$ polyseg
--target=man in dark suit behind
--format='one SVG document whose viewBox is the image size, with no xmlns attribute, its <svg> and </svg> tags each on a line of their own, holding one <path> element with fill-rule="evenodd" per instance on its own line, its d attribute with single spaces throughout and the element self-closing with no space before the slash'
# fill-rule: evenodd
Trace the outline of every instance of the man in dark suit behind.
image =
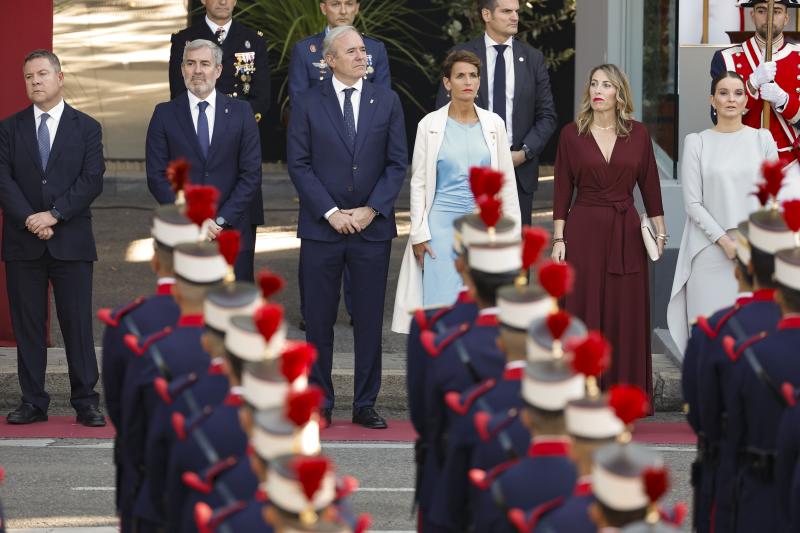
<svg viewBox="0 0 800 533">
<path fill-rule="evenodd" d="M 298 236 L 301 240 L 301 275 L 308 298 L 304 309 L 307 326 L 306 339 L 317 346 L 319 355 L 310 378 L 326 392 L 322 415 L 329 421 L 334 403 L 334 393 L 331 379 L 333 336 L 343 271 L 346 264 L 351 276 L 355 363 L 353 421 L 369 428 L 386 428 L 386 423 L 374 409 L 381 382 L 381 347 L 384 303 L 392 238 L 397 236 L 394 211 L 394 203 L 403 183 L 408 162 L 403 113 L 399 98 L 392 90 L 362 80 L 367 66 L 365 45 L 359 33 L 352 26 L 340 26 L 329 31 L 323 44 L 325 60 L 333 72 L 331 80 L 298 95 L 293 101 L 287 141 L 288 170 L 300 198 Z"/>
<path fill-rule="evenodd" d="M 262 176 L 260 144 L 257 125 L 249 105 L 245 102 L 228 97 L 215 89 L 215 83 L 222 70 L 220 48 L 211 41 L 200 39 L 188 43 L 184 50 L 182 70 L 187 91 L 168 102 L 157 104 L 149 125 L 146 142 L 146 166 L 148 186 L 155 199 L 161 204 L 175 203 L 175 195 L 166 177 L 166 169 L 169 161 L 183 157 L 190 163 L 190 183 L 216 186 L 220 193 L 216 219 L 207 221 L 208 237 L 214 240 L 221 230 L 229 227 L 237 229 L 241 234 L 240 249 L 234 268 L 238 280 L 252 281 L 254 277 L 254 255 L 256 227 L 264 222 L 261 191 Z"/>
<path fill-rule="evenodd" d="M 520 5 L 518 0 L 479 0 L 479 7 L 485 26 L 485 34 L 473 40 L 455 47 L 473 52 L 480 58 L 484 66 L 481 70 L 481 82 L 476 101 L 478 106 L 495 112 L 506 121 L 512 159 L 515 166 L 522 225 L 531 225 L 533 196 L 538 186 L 539 156 L 556 128 L 557 121 L 548 74 L 543 54 L 530 46 L 513 38 L 518 31 Z M 437 95 L 436 107 L 440 108 L 448 102 L 448 96 L 442 84 Z M 505 97 L 496 97 L 501 92 Z"/>
<path fill-rule="evenodd" d="M 71 403 L 77 414 L 77 421 L 88 426 L 104 426 L 106 421 L 98 409 L 99 395 L 93 390 L 99 377 L 92 330 L 92 270 L 97 257 L 91 222 L 90 204 L 102 191 L 104 168 L 101 126 L 97 121 L 66 104 L 63 99 L 63 75 L 58 57 L 48 50 L 34 50 L 24 60 L 24 72 L 27 92 L 32 105 L 0 123 L 0 205 L 4 212 L 2 256 L 6 263 L 8 292 L 13 329 L 17 342 L 18 375 L 22 394 L 22 404 L 7 416 L 8 423 L 23 424 L 47 420 L 49 397 L 44 387 L 47 361 L 46 330 L 48 311 L 48 284 L 52 282 L 58 318 L 64 340 L 71 386 Z"/>
<path fill-rule="evenodd" d="M 221 74 L 216 83 L 216 89 L 229 97 L 244 100 L 250 103 L 257 122 L 266 116 L 270 103 L 270 71 L 266 42 L 261 32 L 252 29 L 232 19 L 232 14 L 237 2 L 233 0 L 201 0 L 206 9 L 206 16 L 183 30 L 172 35 L 169 65 L 170 99 L 174 99 L 186 91 L 181 67 L 184 47 L 188 42 L 198 39 L 209 40 L 219 45 L 223 53 L 221 62 L 222 68 Z"/>
</svg>

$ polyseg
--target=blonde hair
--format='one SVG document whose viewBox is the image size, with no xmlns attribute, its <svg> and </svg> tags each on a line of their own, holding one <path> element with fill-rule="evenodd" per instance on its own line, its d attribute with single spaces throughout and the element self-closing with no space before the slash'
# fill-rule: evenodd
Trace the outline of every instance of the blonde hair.
<svg viewBox="0 0 800 533">
<path fill-rule="evenodd" d="M 579 111 L 576 120 L 579 134 L 588 135 L 594 119 L 594 115 L 591 105 L 590 91 L 592 78 L 597 71 L 601 70 L 605 73 L 616 90 L 616 133 L 620 136 L 626 137 L 631 133 L 633 116 L 633 107 L 630 84 L 626 75 L 620 68 L 613 64 L 604 64 L 593 68 L 589 75 L 584 89 Z"/>
</svg>

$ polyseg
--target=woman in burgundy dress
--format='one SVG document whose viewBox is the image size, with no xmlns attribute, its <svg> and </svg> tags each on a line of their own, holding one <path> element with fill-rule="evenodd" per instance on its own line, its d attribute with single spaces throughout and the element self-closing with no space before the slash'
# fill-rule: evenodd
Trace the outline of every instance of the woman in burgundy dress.
<svg viewBox="0 0 800 533">
<path fill-rule="evenodd" d="M 655 226 L 660 254 L 667 239 L 664 221 L 659 179 L 650 136 L 645 126 L 633 120 L 631 93 L 626 75 L 616 65 L 601 65 L 592 70 L 584 92 L 580 111 L 575 122 L 567 125 L 561 130 L 555 168 L 553 261 L 567 260 L 576 269 L 574 291 L 566 297 L 565 309 L 584 321 L 589 328 L 602 331 L 612 345 L 613 363 L 604 380 L 604 386 L 621 382 L 641 386 L 648 394 L 652 394 L 651 332 L 649 308 L 648 261 L 641 234 L 639 216 L 634 205 L 633 189 L 638 184 L 648 216 Z M 577 195 L 573 205 L 573 193 L 577 188 Z"/>
</svg>

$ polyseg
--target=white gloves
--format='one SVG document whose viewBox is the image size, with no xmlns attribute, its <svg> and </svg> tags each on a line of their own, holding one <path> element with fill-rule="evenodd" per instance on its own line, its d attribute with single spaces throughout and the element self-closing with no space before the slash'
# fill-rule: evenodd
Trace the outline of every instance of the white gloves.
<svg viewBox="0 0 800 533">
<path fill-rule="evenodd" d="M 760 91 L 761 99 L 771 102 L 775 108 L 780 109 L 788 102 L 788 95 L 780 86 L 773 82 L 761 84 Z"/>
<path fill-rule="evenodd" d="M 761 86 L 774 80 L 777 70 L 776 62 L 772 61 L 761 63 L 749 77 L 749 82 L 754 89 L 758 90 Z"/>
</svg>

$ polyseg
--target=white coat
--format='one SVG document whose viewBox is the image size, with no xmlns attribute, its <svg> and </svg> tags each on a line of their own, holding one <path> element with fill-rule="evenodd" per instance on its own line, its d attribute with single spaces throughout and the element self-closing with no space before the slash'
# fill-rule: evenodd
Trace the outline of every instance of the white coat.
<svg viewBox="0 0 800 533">
<path fill-rule="evenodd" d="M 450 103 L 438 110 L 430 113 L 421 120 L 418 126 L 412 161 L 412 173 L 410 185 L 410 232 L 400 269 L 393 313 L 392 331 L 408 334 L 412 312 L 422 306 L 423 298 L 422 270 L 413 254 L 412 245 L 431 240 L 428 218 L 436 190 L 436 173 L 438 154 L 443 141 Z M 491 167 L 504 173 L 505 179 L 500 195 L 503 205 L 503 215 L 514 221 L 519 230 L 521 220 L 514 168 L 510 153 L 505 125 L 502 119 L 494 113 L 475 106 L 481 128 L 491 155 Z"/>
</svg>

